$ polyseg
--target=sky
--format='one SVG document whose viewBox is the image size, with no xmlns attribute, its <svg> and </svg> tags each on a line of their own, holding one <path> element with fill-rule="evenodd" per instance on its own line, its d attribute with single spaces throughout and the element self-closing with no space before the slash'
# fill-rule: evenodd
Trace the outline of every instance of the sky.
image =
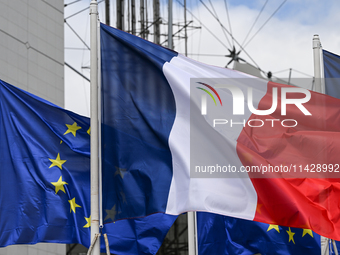
<svg viewBox="0 0 340 255">
<path fill-rule="evenodd" d="M 339 31 L 340 17 L 340 5 L 338 0 L 214 0 L 187 0 L 187 21 L 193 21 L 190 25 L 202 28 L 188 29 L 188 57 L 212 65 L 223 67 L 231 60 L 225 56 L 234 45 L 237 51 L 241 49 L 239 45 L 246 45 L 239 55 L 249 63 L 258 67 L 265 72 L 271 71 L 274 76 L 285 78 L 289 77 L 289 69 L 292 68 L 291 77 L 309 78 L 314 75 L 312 41 L 313 35 L 318 34 L 323 48 L 336 54 L 340 54 L 340 35 Z M 72 31 L 67 24 L 71 26 L 89 47 L 89 14 L 88 10 L 69 18 L 69 16 L 88 7 L 91 0 L 82 0 L 65 7 L 65 16 L 67 23 L 65 27 L 65 61 L 89 78 L 89 51 L 81 40 Z M 82 115 L 88 116 L 90 95 L 88 82 L 69 68 L 65 66 L 65 107 Z M 174 23 L 184 23 L 184 9 L 181 5 L 184 0 L 173 0 L 174 18 Z M 184 39 L 174 38 L 174 45 L 177 52 L 184 54 Z M 167 1 L 161 0 L 161 14 L 165 24 L 167 21 Z M 111 1 L 111 26 L 115 27 L 115 1 Z M 99 15 L 101 22 L 105 22 L 105 16 L 104 1 L 99 6 Z M 149 18 L 152 21 L 152 0 L 148 0 Z M 222 29 L 220 22 L 229 32 L 231 31 L 235 41 L 233 41 L 227 31 Z M 250 33 L 247 40 L 252 39 L 249 43 L 243 42 L 250 30 Z M 167 33 L 167 25 L 161 27 L 163 33 Z M 74 0 L 64 0 L 65 4 L 74 2 Z M 178 31 L 178 26 L 174 26 L 174 31 Z M 202 2 L 208 7 L 211 13 L 205 7 Z M 232 63 L 227 67 L 232 68 Z M 137 9 L 139 1 L 136 1 Z M 152 36 L 148 36 L 151 41 Z M 219 19 L 220 23 L 214 17 Z"/>
</svg>

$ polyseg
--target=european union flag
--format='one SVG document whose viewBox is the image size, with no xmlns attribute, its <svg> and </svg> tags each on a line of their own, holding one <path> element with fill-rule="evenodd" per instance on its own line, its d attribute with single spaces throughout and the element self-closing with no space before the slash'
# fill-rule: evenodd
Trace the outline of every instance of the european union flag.
<svg viewBox="0 0 340 255">
<path fill-rule="evenodd" d="M 0 247 L 12 244 L 32 244 L 40 241 L 62 243 L 85 243 L 90 231 L 88 225 L 90 217 L 89 196 L 90 189 L 89 180 L 89 120 L 36 97 L 1 81 L 0 86 L 0 108 L 1 112 L 0 131 L 0 185 L 1 189 L 0 196 L 1 209 L 0 214 Z"/>
<path fill-rule="evenodd" d="M 258 253 L 262 255 L 274 255 L 312 254 L 319 255 L 321 251 L 320 236 L 311 230 L 285 227 L 281 226 L 268 224 L 229 217 L 208 213 L 198 212 L 197 216 L 198 242 L 198 255 L 214 254 L 233 255 L 250 255 Z"/>
<path fill-rule="evenodd" d="M 0 247 L 15 244 L 33 244 L 39 242 L 66 243 L 79 243 L 89 247 L 90 241 L 90 120 L 86 118 L 61 108 L 33 95 L 0 81 L 0 190 L 0 201 L 1 205 L 0 216 Z M 157 214 L 142 219 L 126 220 L 105 225 L 103 231 L 109 235 L 111 253 L 128 254 L 155 254 L 176 217 L 170 217 L 163 214 Z M 104 217 L 112 217 L 112 212 L 107 210 Z M 102 240 L 102 250 L 106 249 Z M 160 226 L 159 222 L 165 223 Z"/>
</svg>

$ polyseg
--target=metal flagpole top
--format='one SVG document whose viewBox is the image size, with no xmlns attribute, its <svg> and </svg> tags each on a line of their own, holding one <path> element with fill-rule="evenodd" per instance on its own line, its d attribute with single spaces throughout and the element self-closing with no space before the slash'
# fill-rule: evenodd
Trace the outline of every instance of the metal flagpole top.
<svg viewBox="0 0 340 255">
<path fill-rule="evenodd" d="M 313 37 L 313 49 L 320 49 L 322 48 L 321 43 L 319 36 L 320 35 L 315 34 Z"/>
<path fill-rule="evenodd" d="M 322 52 L 322 48 L 319 36 L 317 34 L 313 36 L 313 48 L 314 64 L 314 68 L 315 86 L 315 90 L 316 92 L 325 93 L 324 79 L 323 70 L 323 63 Z"/>
</svg>

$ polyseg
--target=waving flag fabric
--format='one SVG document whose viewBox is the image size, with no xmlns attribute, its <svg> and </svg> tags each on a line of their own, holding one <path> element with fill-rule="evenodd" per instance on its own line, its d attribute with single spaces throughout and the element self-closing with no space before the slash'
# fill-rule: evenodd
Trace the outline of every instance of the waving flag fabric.
<svg viewBox="0 0 340 255">
<path fill-rule="evenodd" d="M 325 81 L 325 89 L 326 94 L 340 99 L 340 56 L 325 50 L 323 50 L 324 71 Z"/>
<path fill-rule="evenodd" d="M 292 228 L 245 220 L 208 213 L 197 213 L 197 232 L 198 254 L 203 255 L 208 254 L 241 255 L 251 255 L 259 253 L 263 255 L 267 255 L 280 254 L 280 255 L 309 254 L 320 255 L 321 251 L 320 236 L 309 229 Z"/>
<path fill-rule="evenodd" d="M 1 205 L 0 216 L 0 247 L 15 244 L 33 244 L 39 242 L 68 243 L 79 243 L 89 247 L 90 243 L 90 138 L 90 120 L 61 108 L 12 86 L 0 80 L 0 110 L 1 114 L 0 127 L 0 201 Z M 105 225 L 104 232 L 108 233 L 111 252 L 121 254 L 155 254 L 176 217 L 162 214 L 156 214 L 142 219 L 126 220 Z M 105 250 L 103 239 L 102 249 Z"/>
<path fill-rule="evenodd" d="M 1 167 L 0 176 L 1 187 L 0 198 L 1 203 L 0 218 L 0 246 L 5 246 L 11 244 L 30 244 L 42 241 L 49 242 L 75 242 L 86 243 L 90 232 L 89 228 L 83 228 L 90 217 L 89 182 L 89 135 L 87 131 L 89 127 L 89 119 L 74 114 L 16 88 L 0 80 L 0 106 L 1 113 L 0 146 L 1 154 L 0 163 Z"/>
<path fill-rule="evenodd" d="M 252 255 L 258 253 L 264 255 L 296 255 L 301 254 L 320 255 L 321 251 L 320 236 L 311 230 L 286 227 L 239 219 L 208 213 L 197 213 L 198 254 L 203 255 L 213 254 L 234 255 Z"/>
<path fill-rule="evenodd" d="M 102 77 L 103 163 L 104 193 L 109 194 L 103 202 L 104 210 L 113 210 L 113 217 L 107 218 L 106 222 L 118 219 L 147 215 L 156 212 L 164 212 L 175 215 L 187 211 L 204 211 L 283 226 L 298 227 L 312 230 L 324 236 L 340 240 L 339 204 L 340 186 L 338 176 L 338 156 L 340 152 L 339 119 L 340 114 L 339 101 L 329 96 L 304 90 L 294 93 L 295 89 L 290 86 L 272 83 L 231 70 L 206 65 L 189 59 L 177 53 L 105 25 L 101 23 L 101 57 Z M 297 170 L 301 174 L 297 176 L 286 173 L 266 175 L 265 177 L 285 177 L 281 178 L 262 178 L 257 174 L 249 174 L 243 170 L 252 166 L 259 168 L 263 166 Z M 210 119 L 211 107 L 223 116 L 222 125 L 214 126 L 214 119 Z M 278 102 L 271 114 L 263 115 L 251 113 L 271 109 L 272 101 Z M 228 78 L 229 82 L 224 82 L 225 88 L 219 88 L 217 81 L 210 78 Z M 203 159 L 214 165 L 205 168 L 201 165 L 193 165 Z M 299 106 L 287 103 L 295 99 L 306 100 Z M 228 166 L 239 171 L 236 175 L 226 174 Z M 195 176 L 195 169 L 204 175 Z M 208 108 L 208 115 L 204 115 L 204 108 Z M 217 93 L 212 90 L 203 84 L 211 86 Z M 320 170 L 324 165 L 326 173 Z M 233 97 L 239 98 L 233 103 Z M 216 170 L 222 175 L 215 175 Z M 247 95 L 251 95 L 252 103 Z"/>
</svg>

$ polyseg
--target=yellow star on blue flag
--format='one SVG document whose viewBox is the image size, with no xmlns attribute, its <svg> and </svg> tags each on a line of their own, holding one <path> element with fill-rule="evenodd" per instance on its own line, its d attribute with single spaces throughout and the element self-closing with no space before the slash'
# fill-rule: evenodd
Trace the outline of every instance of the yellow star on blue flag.
<svg viewBox="0 0 340 255">
<path fill-rule="evenodd" d="M 81 206 L 77 204 L 76 205 L 75 198 L 72 199 L 67 201 L 70 203 L 70 213 L 72 210 L 75 214 L 76 212 L 76 208 L 79 208 L 77 207 L 81 208 Z"/>
<path fill-rule="evenodd" d="M 109 219 L 111 219 L 113 222 L 115 218 L 117 213 L 116 206 L 115 204 L 110 210 L 105 210 L 107 214 L 107 215 L 104 220 L 105 221 Z"/>
<path fill-rule="evenodd" d="M 60 176 L 59 180 L 56 182 L 51 182 L 51 185 L 52 183 L 55 187 L 55 194 L 57 194 L 59 190 L 64 191 L 62 192 L 66 193 L 64 187 L 64 185 L 68 185 L 68 183 L 63 181 L 62 178 L 62 176 Z"/>
<path fill-rule="evenodd" d="M 75 136 L 73 137 L 76 137 L 76 131 L 82 128 L 76 125 L 78 124 L 75 122 L 71 125 L 67 124 L 64 125 L 66 125 L 68 129 L 67 130 L 64 134 L 65 135 L 69 133 L 71 133 Z"/>
<path fill-rule="evenodd" d="M 116 169 L 116 173 L 115 171 L 114 176 L 119 175 L 121 175 L 119 176 L 123 179 L 126 174 L 128 173 L 126 169 L 117 167 L 115 167 Z"/>
<path fill-rule="evenodd" d="M 295 245 L 295 242 L 293 237 L 295 234 L 296 233 L 292 232 L 290 226 L 288 231 L 285 231 L 288 233 L 289 237 L 289 241 L 288 242 L 292 241 Z"/>
<path fill-rule="evenodd" d="M 86 218 L 88 217 L 84 217 L 87 223 L 87 224 L 82 227 L 85 228 L 89 228 L 91 225 L 91 215 L 90 217 Z"/>
<path fill-rule="evenodd" d="M 303 237 L 307 234 L 311 236 L 312 237 L 313 237 L 313 233 L 311 229 L 303 229 L 303 232 L 302 237 Z"/>
<path fill-rule="evenodd" d="M 66 160 L 62 160 L 60 159 L 60 155 L 58 152 L 56 159 L 49 159 L 52 163 L 49 168 L 50 168 L 54 166 L 56 166 L 60 168 L 61 169 L 62 169 L 62 165 L 66 162 Z"/>
<path fill-rule="evenodd" d="M 279 226 L 277 225 L 269 224 L 267 231 L 267 232 L 271 230 L 271 229 L 275 229 L 278 233 L 280 233 Z"/>
</svg>

